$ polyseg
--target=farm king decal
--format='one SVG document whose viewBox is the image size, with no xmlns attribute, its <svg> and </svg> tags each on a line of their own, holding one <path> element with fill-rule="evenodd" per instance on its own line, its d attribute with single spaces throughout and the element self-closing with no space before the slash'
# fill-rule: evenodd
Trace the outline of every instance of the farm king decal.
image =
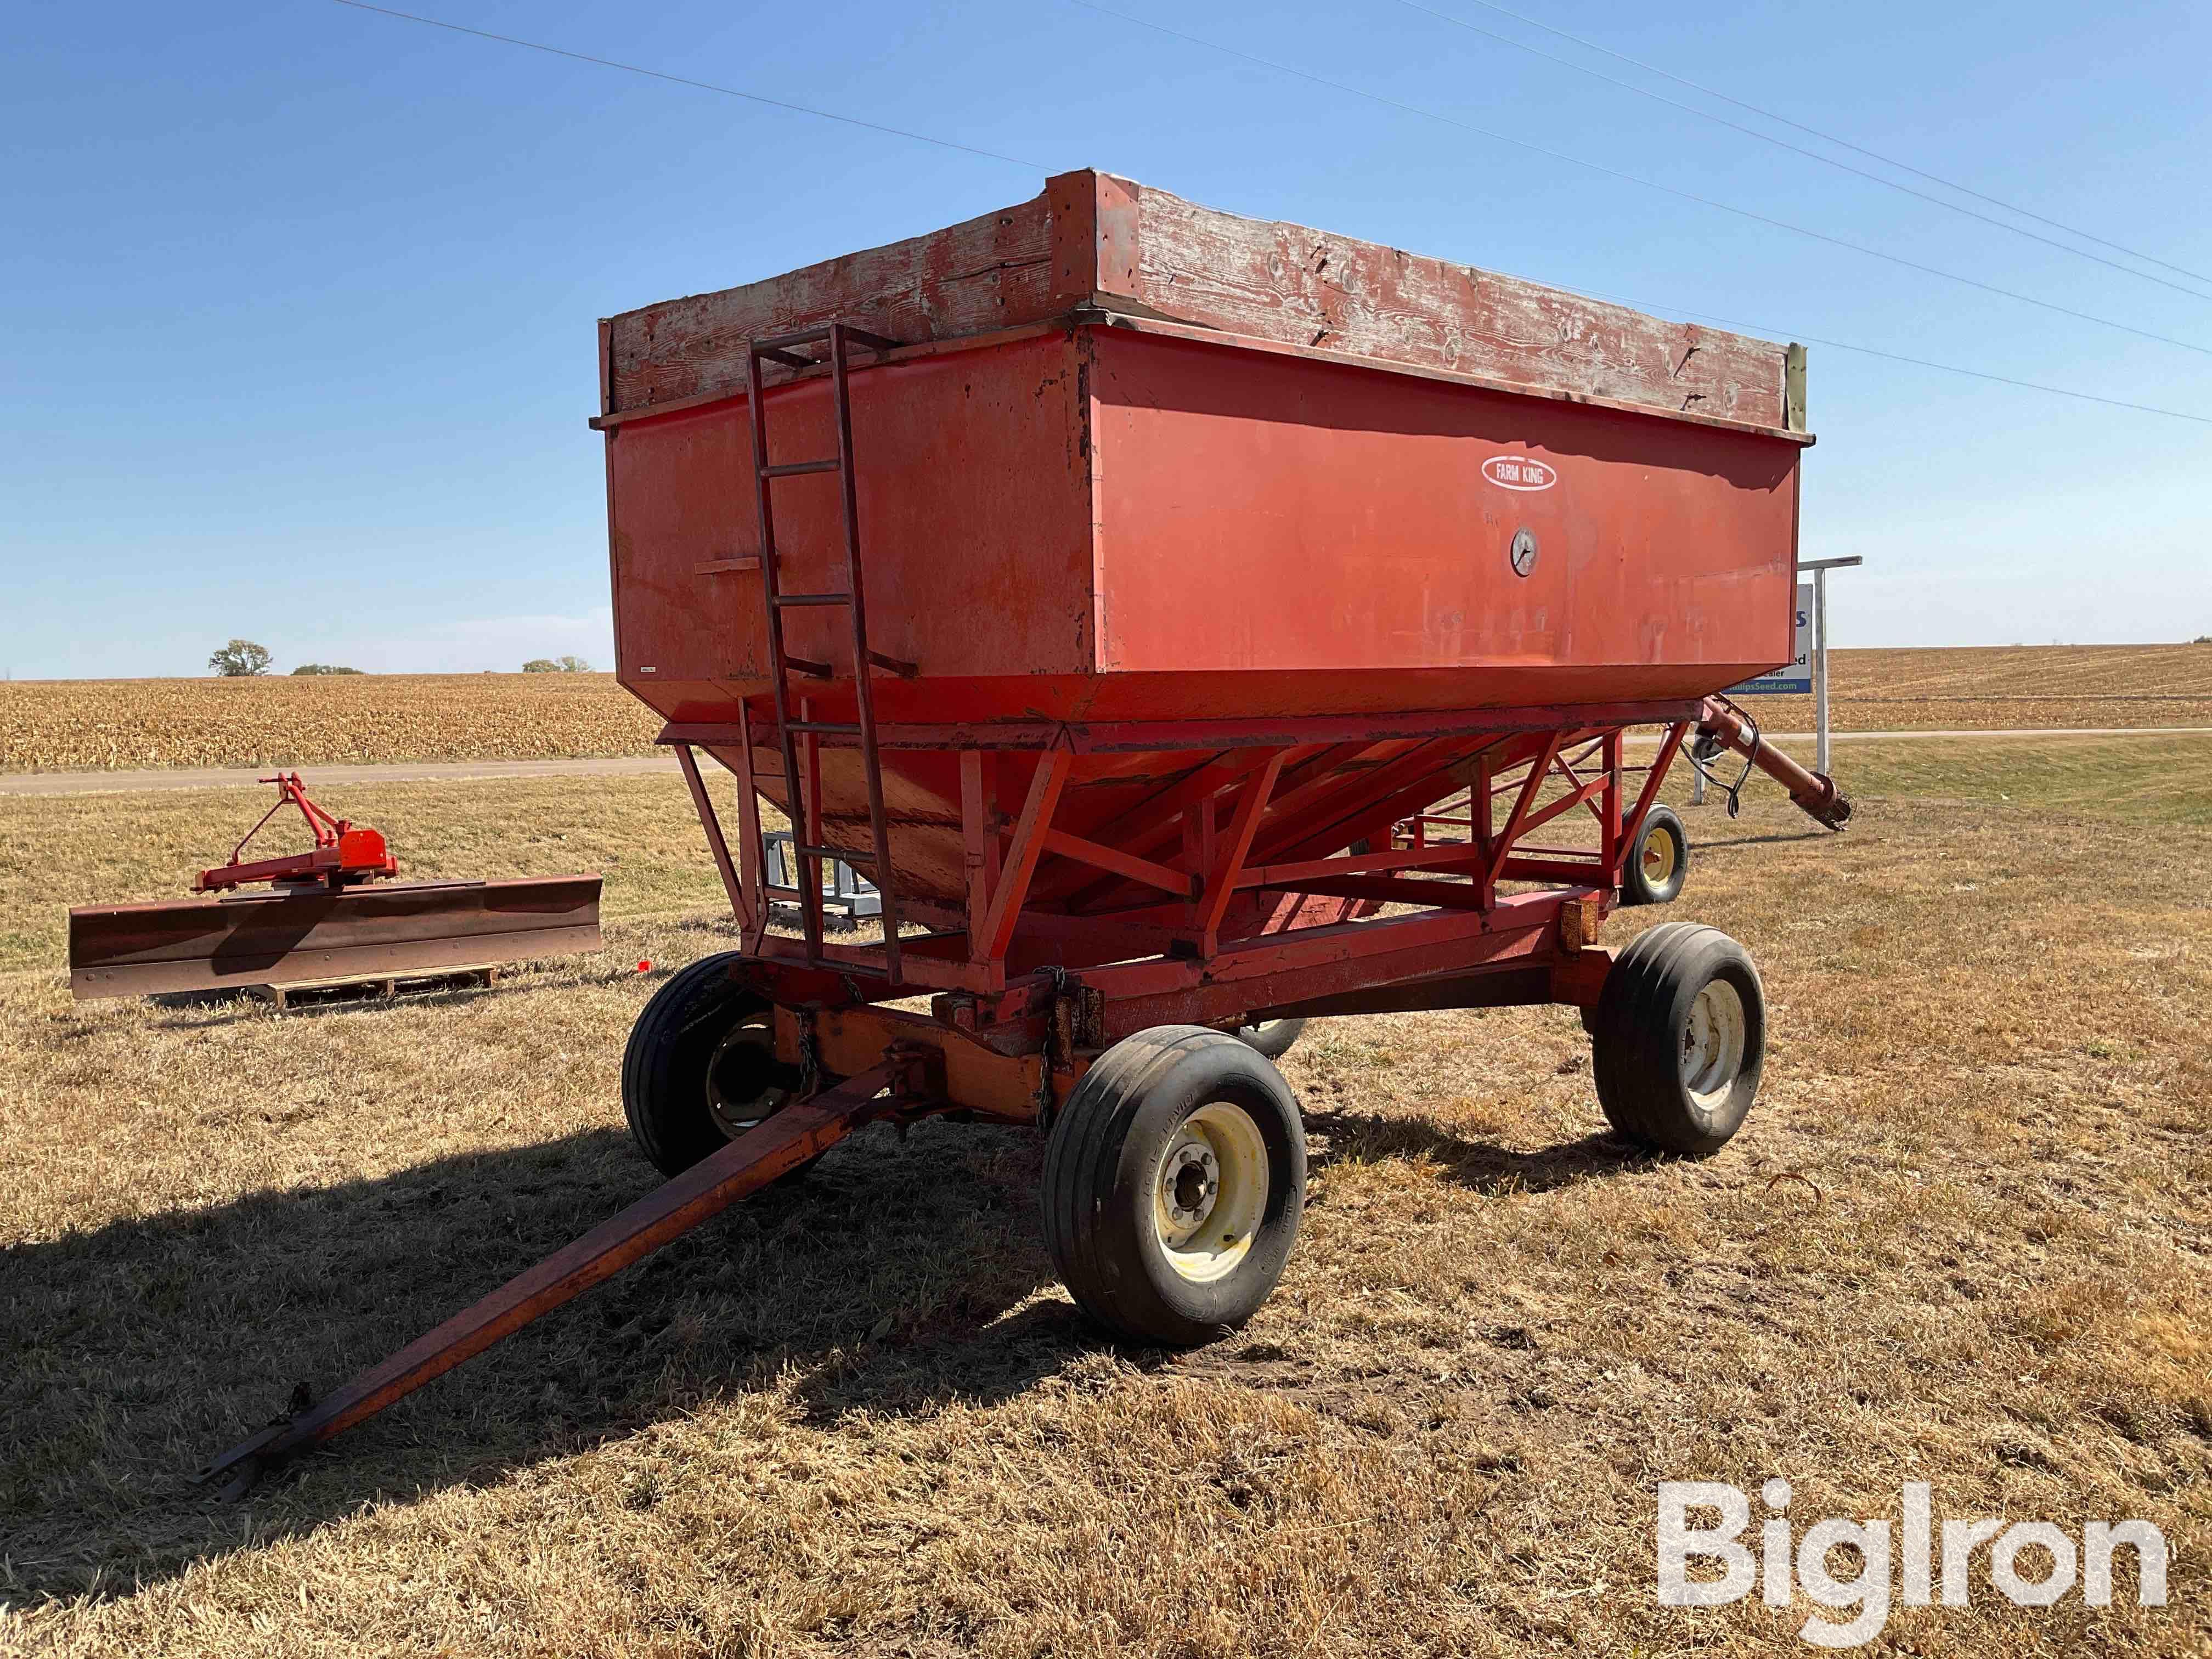
<svg viewBox="0 0 2212 1659">
<path fill-rule="evenodd" d="M 1502 488 L 1522 492 L 1547 490 L 1553 487 L 1559 480 L 1558 470 L 1548 464 L 1527 457 L 1500 455 L 1485 460 L 1480 470 L 1486 480 Z"/>
</svg>

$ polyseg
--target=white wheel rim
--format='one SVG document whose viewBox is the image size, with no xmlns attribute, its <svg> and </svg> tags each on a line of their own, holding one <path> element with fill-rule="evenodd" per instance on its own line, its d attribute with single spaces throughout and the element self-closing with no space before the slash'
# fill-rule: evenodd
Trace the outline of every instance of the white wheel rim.
<svg viewBox="0 0 2212 1659">
<path fill-rule="evenodd" d="M 1642 872 L 1647 883 L 1654 886 L 1663 886 L 1672 876 L 1676 862 L 1674 837 L 1662 828 L 1655 828 L 1645 839 L 1640 861 Z"/>
<path fill-rule="evenodd" d="M 1702 988 L 1692 1006 L 1683 1030 L 1680 1056 L 1680 1076 L 1684 1087 L 1700 1108 L 1711 1109 L 1719 1105 L 1733 1087 L 1742 1069 L 1747 1048 L 1747 1021 L 1743 998 L 1733 984 L 1717 977 Z"/>
<path fill-rule="evenodd" d="M 1170 1266 L 1182 1279 L 1196 1283 L 1212 1282 L 1230 1273 L 1246 1258 L 1267 1206 L 1269 1175 L 1266 1145 L 1255 1121 L 1243 1109 L 1226 1101 L 1199 1106 L 1179 1127 L 1164 1152 L 1154 1188 L 1153 1223 L 1160 1248 Z"/>
</svg>

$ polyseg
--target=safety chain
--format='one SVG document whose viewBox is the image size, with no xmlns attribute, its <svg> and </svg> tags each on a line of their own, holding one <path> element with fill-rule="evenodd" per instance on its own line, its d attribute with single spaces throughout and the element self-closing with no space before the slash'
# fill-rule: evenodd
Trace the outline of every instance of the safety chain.
<svg viewBox="0 0 2212 1659">
<path fill-rule="evenodd" d="M 1064 967 L 1054 965 L 1045 969 L 1054 989 L 1047 1018 L 1040 1079 L 1036 1098 L 1036 1121 L 1040 1130 L 1048 1135 L 1058 1111 L 1053 1091 L 1053 1079 L 1057 1065 L 1073 1057 L 1060 1054 L 1059 1009 L 1067 989 L 1068 975 Z"/>
<path fill-rule="evenodd" d="M 1692 741 L 1686 751 L 1692 768 L 1726 796 L 1726 813 L 1732 820 L 1740 816 L 1741 791 L 1749 780 L 1760 743 L 1759 729 L 1754 718 L 1730 700 L 1717 695 L 1713 698 L 1737 717 L 1746 727 L 1748 738 L 1741 772 L 1732 785 L 1719 780 L 1708 763 L 1726 747 L 1715 734 L 1707 733 Z M 1701 744 L 1713 744 L 1710 755 L 1701 756 L 1698 751 Z"/>
<path fill-rule="evenodd" d="M 793 1011 L 797 1030 L 801 1076 L 799 1099 L 810 1099 L 820 1090 L 822 1076 L 814 1012 L 811 1009 L 802 1008 Z"/>
</svg>

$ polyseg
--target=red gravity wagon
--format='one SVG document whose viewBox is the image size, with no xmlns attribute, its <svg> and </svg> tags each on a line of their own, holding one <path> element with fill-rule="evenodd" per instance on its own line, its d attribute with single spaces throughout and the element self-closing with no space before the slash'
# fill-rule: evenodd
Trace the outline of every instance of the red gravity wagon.
<svg viewBox="0 0 2212 1659">
<path fill-rule="evenodd" d="M 630 1128 L 667 1184 L 416 1344 L 217 1460 L 242 1478 L 368 1415 L 869 1122 L 945 1114 L 1044 1130 L 1043 1234 L 1067 1289 L 1103 1325 L 1137 1341 L 1189 1344 L 1243 1322 L 1272 1292 L 1299 1225 L 1306 1161 L 1297 1103 L 1271 1060 L 1307 1017 L 1559 1002 L 1583 1011 L 1599 1106 L 1630 1140 L 1680 1154 L 1711 1153 L 1737 1131 L 1758 1088 L 1766 1032 L 1759 978 L 1743 948 L 1711 927 L 1663 924 L 1614 955 L 1598 937 L 1621 896 L 1651 896 L 1656 795 L 1687 738 L 1736 748 L 1834 828 L 1849 811 L 1832 784 L 1768 750 L 1719 690 L 1791 659 L 1803 410 L 1802 350 L 1655 319 L 1528 283 L 1297 227 L 1242 219 L 1088 170 L 1051 179 L 1038 198 L 931 234 L 601 323 L 600 371 L 619 677 L 665 720 L 743 941 L 672 976 L 634 1028 L 621 1083 Z M 826 937 L 822 876 L 834 859 L 880 890 L 880 943 Z M 792 827 L 791 885 L 771 882 L 762 821 L 770 809 Z M 1463 842 L 1393 830 L 1464 794 Z M 1624 732 L 1656 727 L 1655 757 L 1630 765 Z M 1655 857 L 1661 890 L 1680 866 L 1677 824 Z"/>
</svg>

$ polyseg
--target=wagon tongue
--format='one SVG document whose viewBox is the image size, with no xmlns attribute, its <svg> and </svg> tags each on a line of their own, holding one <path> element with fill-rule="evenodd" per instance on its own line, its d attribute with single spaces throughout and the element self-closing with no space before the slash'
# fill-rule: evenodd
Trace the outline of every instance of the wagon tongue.
<svg viewBox="0 0 2212 1659">
<path fill-rule="evenodd" d="M 323 887 L 143 904 L 77 907 L 69 912 L 69 959 L 72 992 L 76 1000 L 443 973 L 599 948 L 600 877 L 592 874 L 484 881 L 441 881 L 329 889 Z"/>
</svg>

